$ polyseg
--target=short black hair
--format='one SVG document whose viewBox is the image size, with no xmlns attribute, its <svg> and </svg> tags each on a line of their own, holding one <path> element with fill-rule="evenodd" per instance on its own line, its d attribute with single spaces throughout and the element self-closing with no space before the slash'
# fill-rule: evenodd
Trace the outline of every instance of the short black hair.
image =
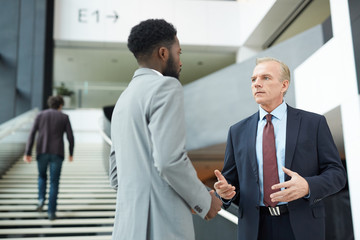
<svg viewBox="0 0 360 240">
<path fill-rule="evenodd" d="M 175 42 L 175 38 L 177 31 L 173 25 L 169 23 L 162 19 L 149 19 L 139 23 L 139 24 L 133 27 L 128 38 L 128 43 L 127 45 L 129 49 L 134 55 L 136 59 L 138 59 L 144 56 L 149 56 L 153 51 L 157 47 L 162 45 L 170 49 L 171 45 Z"/>
<path fill-rule="evenodd" d="M 64 105 L 64 101 L 62 97 L 63 96 L 58 95 L 56 96 L 50 96 L 47 101 L 49 107 L 53 109 L 59 109 L 61 105 L 62 106 Z"/>
</svg>

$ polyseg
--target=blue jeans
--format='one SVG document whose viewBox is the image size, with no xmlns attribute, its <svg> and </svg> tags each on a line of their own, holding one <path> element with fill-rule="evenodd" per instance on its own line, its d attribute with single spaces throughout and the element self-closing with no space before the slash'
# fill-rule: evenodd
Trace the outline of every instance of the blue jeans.
<svg viewBox="0 0 360 240">
<path fill-rule="evenodd" d="M 37 156 L 37 163 L 39 176 L 38 177 L 38 197 L 39 201 L 45 201 L 46 197 L 47 173 L 47 169 L 49 165 L 50 171 L 50 189 L 48 205 L 48 213 L 55 213 L 57 205 L 57 199 L 59 184 L 60 175 L 63 161 L 63 157 L 53 154 L 41 154 Z"/>
</svg>

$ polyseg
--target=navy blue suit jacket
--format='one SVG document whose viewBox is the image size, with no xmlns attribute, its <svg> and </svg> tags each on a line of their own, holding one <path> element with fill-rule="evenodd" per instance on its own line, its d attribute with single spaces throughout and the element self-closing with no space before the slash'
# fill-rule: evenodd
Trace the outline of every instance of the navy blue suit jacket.
<svg viewBox="0 0 360 240">
<path fill-rule="evenodd" d="M 322 199 L 341 190 L 344 186 L 346 181 L 345 172 L 328 126 L 324 116 L 293 108 L 288 105 L 287 112 L 285 167 L 296 172 L 307 180 L 311 194 L 309 199 L 302 198 L 288 203 L 290 221 L 296 240 L 320 240 L 325 239 L 325 211 Z M 231 127 L 229 131 L 224 162 L 223 174 L 229 183 L 236 187 L 237 197 L 233 200 L 239 205 L 238 240 L 257 240 L 259 223 L 259 212 L 260 192 L 258 170 L 255 145 L 259 118 L 259 112 L 255 114 L 239 122 Z M 289 180 L 290 176 L 285 176 L 285 180 Z"/>
</svg>

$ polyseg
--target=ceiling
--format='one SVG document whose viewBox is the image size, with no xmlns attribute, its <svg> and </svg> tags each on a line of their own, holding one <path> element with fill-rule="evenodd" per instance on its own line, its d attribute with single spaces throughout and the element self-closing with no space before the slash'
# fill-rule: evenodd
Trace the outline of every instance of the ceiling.
<svg viewBox="0 0 360 240">
<path fill-rule="evenodd" d="M 70 42 L 58 41 L 55 43 L 54 56 L 54 79 L 55 83 L 64 82 L 72 82 L 72 85 L 76 84 L 81 85 L 85 83 L 96 85 L 127 85 L 131 79 L 134 72 L 138 66 L 134 57 L 124 43 L 107 43 L 81 42 Z M 232 64 L 236 62 L 236 48 L 228 48 L 197 46 L 182 46 L 182 51 L 181 60 L 183 65 L 180 77 L 182 84 L 186 84 Z"/>
</svg>

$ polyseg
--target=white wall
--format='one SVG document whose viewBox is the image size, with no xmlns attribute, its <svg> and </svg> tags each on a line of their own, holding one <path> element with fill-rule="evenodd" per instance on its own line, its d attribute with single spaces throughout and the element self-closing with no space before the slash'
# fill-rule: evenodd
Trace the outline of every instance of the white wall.
<svg viewBox="0 0 360 240">
<path fill-rule="evenodd" d="M 355 238 L 360 238 L 360 192 L 356 183 L 360 183 L 360 176 L 357 171 L 360 167 L 360 110 L 359 99 L 354 58 L 350 24 L 350 20 L 347 1 L 330 0 L 331 8 L 331 14 L 334 37 L 311 57 L 295 70 L 295 91 L 297 107 L 303 109 L 323 114 L 338 106 L 341 106 L 341 115 L 344 138 L 346 159 L 348 172 L 349 185 L 353 220 Z"/>
<path fill-rule="evenodd" d="M 230 126 L 258 111 L 258 106 L 255 102 L 251 93 L 251 83 L 249 80 L 256 62 L 255 57 L 272 56 L 277 58 L 287 63 L 291 71 L 301 64 L 324 44 L 323 38 L 323 34 L 321 26 L 317 26 L 300 34 L 293 38 L 278 44 L 244 61 L 239 64 L 235 64 L 200 79 L 184 86 L 185 117 L 187 124 L 186 128 L 187 137 L 186 141 L 187 145 L 187 149 L 192 150 L 226 142 L 228 131 Z M 291 83 L 286 97 L 286 102 L 291 106 L 295 106 L 295 102 L 294 85 Z"/>
<path fill-rule="evenodd" d="M 193 45 L 218 46 L 240 46 L 245 41 L 276 0 L 258 0 L 237 2 L 233 1 L 197 1 L 175 0 L 96 0 L 90 1 L 86 0 L 55 0 L 55 12 L 54 35 L 55 40 L 72 41 L 120 42 L 127 42 L 127 38 L 132 27 L 141 21 L 150 18 L 162 18 L 174 24 L 179 31 L 178 36 L 182 44 Z M 116 22 L 108 15 L 115 15 L 115 11 L 119 17 Z"/>
<path fill-rule="evenodd" d="M 103 141 L 100 131 L 102 125 L 102 121 L 103 113 L 101 109 L 88 109 L 66 110 L 66 109 L 62 111 L 68 115 L 71 123 L 74 134 L 75 142 L 75 147 L 77 143 L 102 143 Z"/>
</svg>

